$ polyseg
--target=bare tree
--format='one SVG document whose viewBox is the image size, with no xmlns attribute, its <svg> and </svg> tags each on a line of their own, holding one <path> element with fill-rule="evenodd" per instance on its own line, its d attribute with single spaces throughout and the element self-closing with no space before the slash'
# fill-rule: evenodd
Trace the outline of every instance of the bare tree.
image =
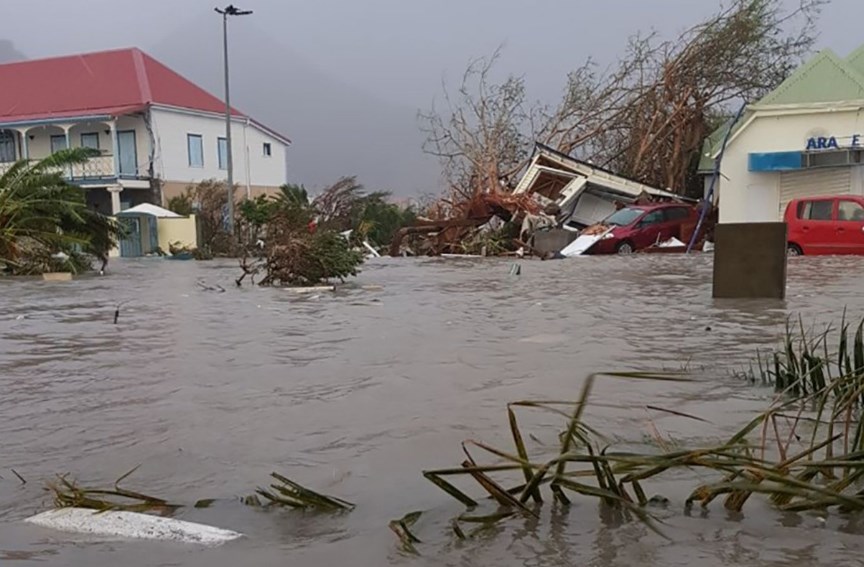
<svg viewBox="0 0 864 567">
<path fill-rule="evenodd" d="M 569 74 L 563 98 L 556 106 L 529 105 L 526 100 L 524 79 L 512 75 L 498 85 L 491 80 L 491 72 L 501 52 L 469 64 L 459 91 L 453 96 L 445 89 L 446 108 L 419 114 L 427 138 L 425 150 L 441 159 L 445 177 L 451 186 L 450 204 L 511 185 L 526 164 L 534 140 L 611 168 L 646 183 L 681 193 L 697 188 L 696 169 L 704 140 L 740 103 L 756 101 L 781 83 L 812 49 L 816 34 L 816 18 L 828 0 L 802 0 L 796 9 L 785 11 L 780 0 L 734 0 L 727 6 L 673 40 L 662 41 L 656 34 L 631 36 L 622 59 L 601 73 L 591 59 Z"/>
</svg>

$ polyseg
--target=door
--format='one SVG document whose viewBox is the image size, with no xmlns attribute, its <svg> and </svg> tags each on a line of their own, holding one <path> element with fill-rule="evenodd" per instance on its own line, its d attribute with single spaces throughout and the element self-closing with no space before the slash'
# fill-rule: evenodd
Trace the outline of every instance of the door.
<svg viewBox="0 0 864 567">
<path fill-rule="evenodd" d="M 852 198 L 840 198 L 837 205 L 837 219 L 835 223 L 835 254 L 853 254 L 864 255 L 864 204 L 859 200 Z"/>
<path fill-rule="evenodd" d="M 136 217 L 118 217 L 119 222 L 122 224 L 125 232 L 124 236 L 120 241 L 120 247 L 121 257 L 139 257 L 143 255 L 141 241 L 141 230 L 140 219 Z"/>
<path fill-rule="evenodd" d="M 662 209 L 648 212 L 637 224 L 632 237 L 635 249 L 642 249 L 655 244 L 666 226 L 665 217 Z"/>
<path fill-rule="evenodd" d="M 15 136 L 13 132 L 9 130 L 0 130 L 0 163 L 16 162 L 16 151 Z"/>
<path fill-rule="evenodd" d="M 692 228 L 685 237 L 683 233 L 683 225 L 688 223 L 691 219 L 692 215 L 692 209 L 687 207 L 672 207 L 664 209 L 664 213 L 666 220 L 661 236 L 661 240 L 667 240 L 673 237 L 678 239 L 683 242 L 691 236 L 692 232 Z"/>
<path fill-rule="evenodd" d="M 833 254 L 836 227 L 833 221 L 834 217 L 835 199 L 813 199 L 801 201 L 798 206 L 797 217 L 794 230 L 790 229 L 790 240 L 795 240 L 801 247 L 805 254 Z"/>
<path fill-rule="evenodd" d="M 135 130 L 126 130 L 124 131 L 118 131 L 117 135 L 118 141 L 118 149 L 119 175 L 129 177 L 137 176 L 138 172 L 136 138 Z"/>
</svg>

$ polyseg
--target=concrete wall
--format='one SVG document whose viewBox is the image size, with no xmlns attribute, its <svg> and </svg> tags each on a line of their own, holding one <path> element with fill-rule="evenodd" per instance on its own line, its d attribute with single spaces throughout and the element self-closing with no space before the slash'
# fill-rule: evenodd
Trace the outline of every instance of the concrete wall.
<svg viewBox="0 0 864 567">
<path fill-rule="evenodd" d="M 225 121 L 220 118 L 160 109 L 152 109 L 152 122 L 157 142 L 157 175 L 166 181 L 182 184 L 196 183 L 208 179 L 226 180 L 227 171 L 218 167 L 218 139 L 225 136 Z M 277 187 L 286 182 L 286 146 L 280 141 L 251 124 L 247 125 L 245 119 L 235 119 L 232 129 L 232 142 L 235 182 L 242 190 L 248 184 L 254 186 Z M 202 135 L 204 167 L 190 167 L 187 145 L 187 134 Z M 271 157 L 264 156 L 263 143 L 271 143 Z"/>
<path fill-rule="evenodd" d="M 864 112 L 857 110 L 818 111 L 814 110 L 787 110 L 782 113 L 777 112 L 758 114 L 731 142 L 726 150 L 721 167 L 721 178 L 718 182 L 720 223 L 743 222 L 775 222 L 780 220 L 779 203 L 779 173 L 752 173 L 748 171 L 748 153 L 761 152 L 804 151 L 809 137 L 834 136 L 847 139 L 855 134 L 864 134 Z M 860 185 L 852 188 L 852 192 L 864 192 Z"/>
<path fill-rule="evenodd" d="M 196 218 L 194 214 L 188 217 L 180 218 L 161 218 L 157 219 L 158 240 L 159 246 L 164 252 L 168 253 L 171 243 L 176 242 L 180 242 L 184 246 L 191 248 L 197 248 L 197 239 Z"/>
<path fill-rule="evenodd" d="M 259 195 L 275 195 L 279 190 L 279 186 L 262 186 L 254 185 L 248 188 L 248 196 L 246 186 L 238 186 L 235 190 L 235 200 L 240 201 L 248 197 L 253 199 Z M 183 194 L 190 185 L 189 183 L 171 182 L 165 182 L 162 186 L 162 192 L 163 206 L 173 197 Z"/>
</svg>

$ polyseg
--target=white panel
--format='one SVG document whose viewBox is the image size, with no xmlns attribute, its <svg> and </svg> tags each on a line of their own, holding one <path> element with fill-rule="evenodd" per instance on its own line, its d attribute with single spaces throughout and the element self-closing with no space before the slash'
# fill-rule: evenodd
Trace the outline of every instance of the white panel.
<svg viewBox="0 0 864 567">
<path fill-rule="evenodd" d="M 604 219 L 615 211 L 615 205 L 607 200 L 596 196 L 590 193 L 583 193 L 577 204 L 571 219 L 581 224 L 589 225 L 597 223 Z"/>
</svg>

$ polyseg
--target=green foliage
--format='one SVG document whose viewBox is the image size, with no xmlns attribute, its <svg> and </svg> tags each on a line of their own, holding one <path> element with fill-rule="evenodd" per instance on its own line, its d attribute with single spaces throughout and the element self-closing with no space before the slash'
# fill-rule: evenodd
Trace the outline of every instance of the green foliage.
<svg viewBox="0 0 864 567">
<path fill-rule="evenodd" d="M 57 152 L 45 159 L 32 163 L 27 160 L 17 161 L 0 179 L 0 259 L 6 271 L 17 274 L 35 274 L 59 270 L 78 272 L 90 268 L 89 256 L 94 256 L 106 263 L 109 250 L 115 245 L 123 229 L 110 218 L 87 207 L 84 190 L 67 182 L 63 176 L 70 166 L 84 163 L 98 152 L 84 148 L 74 148 Z"/>
<path fill-rule="evenodd" d="M 167 209 L 180 215 L 187 216 L 194 214 L 195 210 L 191 191 L 188 187 L 186 192 L 180 195 L 170 198 L 167 203 Z"/>
<path fill-rule="evenodd" d="M 254 231 L 257 231 L 267 223 L 278 205 L 278 201 L 271 200 L 265 195 L 260 195 L 253 199 L 246 199 L 241 202 L 238 208 L 241 220 Z"/>
<path fill-rule="evenodd" d="M 284 184 L 280 187 L 280 191 L 276 198 L 277 202 L 283 205 L 304 206 L 304 207 L 309 205 L 308 193 L 303 185 Z"/>
<path fill-rule="evenodd" d="M 358 236 L 367 239 L 376 245 L 383 246 L 389 245 L 397 231 L 402 227 L 412 225 L 416 220 L 417 214 L 410 208 L 403 208 L 386 200 L 390 194 L 385 192 L 376 192 L 359 198 L 354 212 L 355 218 L 352 223 L 352 228 L 358 232 Z"/>
<path fill-rule="evenodd" d="M 282 233 L 280 237 L 272 240 L 267 245 L 265 266 L 266 274 L 260 285 L 315 285 L 334 278 L 342 280 L 347 277 L 356 275 L 358 267 L 362 264 L 364 257 L 362 253 L 352 248 L 347 240 L 337 233 L 327 230 L 312 233 L 301 231 L 287 231 Z"/>
</svg>

